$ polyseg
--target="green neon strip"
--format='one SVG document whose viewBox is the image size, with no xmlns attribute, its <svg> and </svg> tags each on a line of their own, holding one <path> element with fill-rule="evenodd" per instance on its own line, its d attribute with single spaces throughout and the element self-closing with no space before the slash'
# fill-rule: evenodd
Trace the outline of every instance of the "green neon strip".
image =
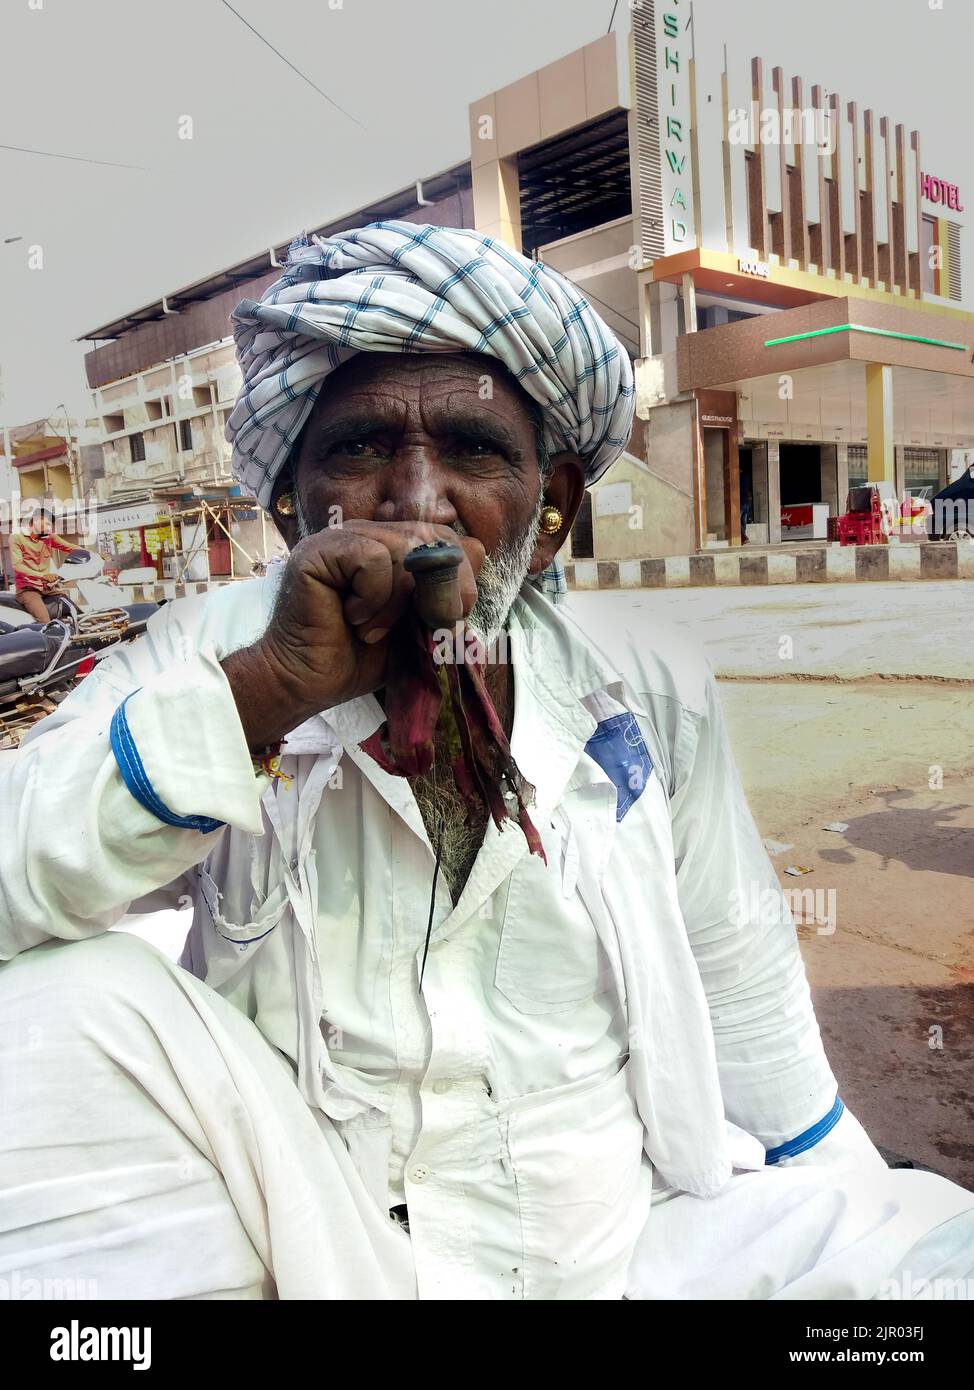
<svg viewBox="0 0 974 1390">
<path fill-rule="evenodd" d="M 849 323 L 844 325 L 806 332 L 775 339 L 765 340 L 765 346 L 775 346 L 842 332 L 852 331 L 942 347 L 955 350 L 966 351 L 968 345 L 944 340 L 860 325 Z"/>
</svg>

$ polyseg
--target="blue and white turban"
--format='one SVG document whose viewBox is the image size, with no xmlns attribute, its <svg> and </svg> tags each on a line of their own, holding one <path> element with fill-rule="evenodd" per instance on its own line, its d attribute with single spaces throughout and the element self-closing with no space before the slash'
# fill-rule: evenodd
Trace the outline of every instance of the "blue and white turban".
<svg viewBox="0 0 974 1390">
<path fill-rule="evenodd" d="M 232 447 L 232 474 L 267 509 L 276 478 L 287 461 L 327 375 L 358 352 L 479 352 L 500 360 L 543 411 L 546 443 L 551 451 L 572 450 L 584 459 L 588 483 L 597 479 L 623 451 L 630 434 L 634 409 L 633 373 L 627 352 L 577 289 L 557 272 L 475 231 L 389 221 L 292 247 L 286 270 L 258 301 L 242 300 L 232 315 L 237 356 L 245 380 L 225 430 Z"/>
</svg>

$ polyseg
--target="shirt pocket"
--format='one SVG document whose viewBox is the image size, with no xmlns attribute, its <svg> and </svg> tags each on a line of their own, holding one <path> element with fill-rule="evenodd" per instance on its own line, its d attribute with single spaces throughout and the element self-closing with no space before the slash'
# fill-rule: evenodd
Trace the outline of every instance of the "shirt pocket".
<svg viewBox="0 0 974 1390">
<path fill-rule="evenodd" d="M 496 988 L 522 1013 L 539 1014 L 568 1011 L 608 990 L 614 978 L 610 962 L 600 942 L 596 926 L 574 886 L 566 890 L 565 860 L 573 855 L 595 852 L 590 835 L 577 833 L 566 816 L 565 830 L 550 828 L 543 833 L 548 865 L 535 856 L 525 856 L 512 871 L 500 936 L 494 981 Z"/>
<path fill-rule="evenodd" d="M 262 901 L 253 896 L 246 903 L 238 899 L 238 894 L 224 892 L 205 868 L 200 865 L 199 876 L 202 895 L 213 931 L 222 939 L 243 947 L 263 939 L 278 925 L 288 906 L 288 896 L 286 884 L 282 882 L 273 887 Z"/>
<path fill-rule="evenodd" d="M 642 793 L 653 771 L 653 764 L 635 716 L 627 711 L 601 721 L 585 746 L 585 753 L 601 767 L 617 789 L 616 821 L 621 822 Z"/>
<path fill-rule="evenodd" d="M 650 1212 L 651 1170 L 643 1159 L 644 1129 L 628 1084 L 627 1061 L 614 1074 L 554 1089 L 513 1103 L 505 1117 L 507 1151 L 517 1191 L 522 1237 L 525 1299 L 590 1298 L 621 1298 L 633 1248 Z"/>
</svg>

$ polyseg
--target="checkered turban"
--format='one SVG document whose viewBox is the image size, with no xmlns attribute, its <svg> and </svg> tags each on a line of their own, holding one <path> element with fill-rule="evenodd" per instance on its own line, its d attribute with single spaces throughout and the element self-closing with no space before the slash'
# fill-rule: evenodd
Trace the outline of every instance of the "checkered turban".
<svg viewBox="0 0 974 1390">
<path fill-rule="evenodd" d="M 630 434 L 634 409 L 633 373 L 627 352 L 579 291 L 557 272 L 476 231 L 392 221 L 292 245 L 286 270 L 258 301 L 243 300 L 232 314 L 237 356 L 245 380 L 226 427 L 234 476 L 267 509 L 275 485 L 328 374 L 358 352 L 476 352 L 499 360 L 543 411 L 546 444 L 552 452 L 571 449 L 584 459 L 588 483 L 596 480 L 623 451 Z"/>
</svg>

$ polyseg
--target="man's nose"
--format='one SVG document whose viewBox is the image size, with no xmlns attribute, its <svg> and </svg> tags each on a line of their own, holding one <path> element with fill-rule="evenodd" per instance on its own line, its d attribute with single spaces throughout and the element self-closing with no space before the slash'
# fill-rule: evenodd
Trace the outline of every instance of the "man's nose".
<svg viewBox="0 0 974 1390">
<path fill-rule="evenodd" d="M 448 474 L 439 464 L 435 448 L 411 447 L 401 449 L 384 471 L 382 496 L 375 513 L 375 519 L 379 521 L 422 521 L 439 525 L 452 525 L 457 519 L 456 510 L 448 494 Z"/>
</svg>

